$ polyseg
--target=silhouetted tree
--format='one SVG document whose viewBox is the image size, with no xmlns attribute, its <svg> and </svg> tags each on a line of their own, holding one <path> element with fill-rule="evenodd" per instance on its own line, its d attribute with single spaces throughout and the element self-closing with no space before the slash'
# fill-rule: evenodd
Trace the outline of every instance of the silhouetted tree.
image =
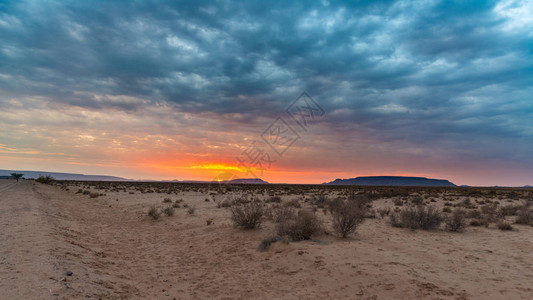
<svg viewBox="0 0 533 300">
<path fill-rule="evenodd" d="M 11 173 L 10 175 L 15 179 L 16 179 L 18 183 L 19 179 L 25 174 L 16 173 Z"/>
</svg>

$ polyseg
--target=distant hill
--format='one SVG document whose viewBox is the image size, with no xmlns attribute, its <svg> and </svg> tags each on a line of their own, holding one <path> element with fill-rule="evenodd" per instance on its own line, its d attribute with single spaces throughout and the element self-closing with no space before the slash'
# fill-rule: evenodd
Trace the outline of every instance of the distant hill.
<svg viewBox="0 0 533 300">
<path fill-rule="evenodd" d="M 0 170 L 0 176 L 10 176 L 11 173 L 19 173 L 24 174 L 22 178 L 31 179 L 35 179 L 41 176 L 50 176 L 57 180 L 69 180 L 92 181 L 129 181 L 129 180 L 121 177 L 98 175 L 89 175 L 70 173 L 64 173 L 41 171 L 31 171 L 9 170 Z"/>
<path fill-rule="evenodd" d="M 366 177 L 361 177 L 346 179 L 337 179 L 333 181 L 328 183 L 323 183 L 329 185 L 351 185 L 374 186 L 427 186 L 450 187 L 456 186 L 456 185 L 447 180 L 434 179 L 430 179 L 423 177 L 415 177 L 393 176 L 370 176 Z"/>
<path fill-rule="evenodd" d="M 239 178 L 241 179 L 236 179 L 228 181 L 227 182 L 227 183 L 236 184 L 269 184 L 269 183 L 259 178 Z"/>
<path fill-rule="evenodd" d="M 267 182 L 259 178 L 240 178 L 236 179 L 223 181 L 203 181 L 193 180 L 175 181 L 173 182 L 188 183 L 207 183 L 211 184 L 215 183 L 220 184 L 224 183 L 235 184 L 269 184 L 269 182 Z"/>
</svg>

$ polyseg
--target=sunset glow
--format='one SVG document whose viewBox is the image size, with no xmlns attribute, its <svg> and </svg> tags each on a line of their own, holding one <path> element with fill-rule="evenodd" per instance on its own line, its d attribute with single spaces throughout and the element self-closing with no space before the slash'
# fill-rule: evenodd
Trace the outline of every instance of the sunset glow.
<svg viewBox="0 0 533 300">
<path fill-rule="evenodd" d="M 147 3 L 18 1 L 0 5 L 0 169 L 51 171 L 121 176 L 130 179 L 179 180 L 210 180 L 227 171 L 240 178 L 258 177 L 273 183 L 320 183 L 340 178 L 377 175 L 411 175 L 447 179 L 459 185 L 533 185 L 533 102 L 532 3 L 524 1 L 468 2 L 451 5 L 435 1 L 425 3 L 396 1 L 354 5 L 340 2 L 244 4 L 231 3 L 218 9 L 198 3 L 170 5 L 160 12 Z M 311 102 L 291 106 L 306 91 Z M 285 141 L 273 136 L 283 131 Z M 251 145 L 260 145 L 262 149 L 250 149 Z"/>
</svg>

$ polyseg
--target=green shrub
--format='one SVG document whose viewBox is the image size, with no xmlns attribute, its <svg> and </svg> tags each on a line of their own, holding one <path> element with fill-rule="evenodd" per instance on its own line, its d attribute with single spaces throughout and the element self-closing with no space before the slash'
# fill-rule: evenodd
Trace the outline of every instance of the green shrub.
<svg viewBox="0 0 533 300">
<path fill-rule="evenodd" d="M 40 176 L 34 181 L 44 184 L 51 184 L 55 182 L 55 179 L 52 177 L 48 175 L 44 176 Z"/>
<path fill-rule="evenodd" d="M 23 178 L 21 177 L 25 174 L 17 173 L 11 173 L 10 175 L 18 182 L 20 178 Z"/>
</svg>

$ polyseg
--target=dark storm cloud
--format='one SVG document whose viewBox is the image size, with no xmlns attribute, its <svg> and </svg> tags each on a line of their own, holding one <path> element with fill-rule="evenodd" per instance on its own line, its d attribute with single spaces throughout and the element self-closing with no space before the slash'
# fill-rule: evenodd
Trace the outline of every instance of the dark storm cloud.
<svg viewBox="0 0 533 300">
<path fill-rule="evenodd" d="M 533 109 L 531 98 L 533 78 L 533 41 L 531 8 L 520 14 L 528 4 L 523 2 L 469 1 L 349 1 L 324 1 L 312 3 L 308 1 L 195 1 L 173 4 L 153 1 L 8 1 L 0 5 L 0 101 L 30 96 L 44 96 L 55 102 L 87 107 L 112 107 L 134 111 L 138 104 L 129 102 L 95 101 L 95 95 L 124 95 L 148 100 L 173 102 L 182 110 L 194 112 L 241 113 L 246 121 L 256 115 L 275 116 L 304 89 L 317 99 L 331 116 L 326 122 L 345 131 L 360 130 L 373 132 L 383 139 L 407 139 L 419 144 L 441 139 L 497 139 L 501 137 L 523 139 L 521 148 L 531 147 Z"/>
</svg>

